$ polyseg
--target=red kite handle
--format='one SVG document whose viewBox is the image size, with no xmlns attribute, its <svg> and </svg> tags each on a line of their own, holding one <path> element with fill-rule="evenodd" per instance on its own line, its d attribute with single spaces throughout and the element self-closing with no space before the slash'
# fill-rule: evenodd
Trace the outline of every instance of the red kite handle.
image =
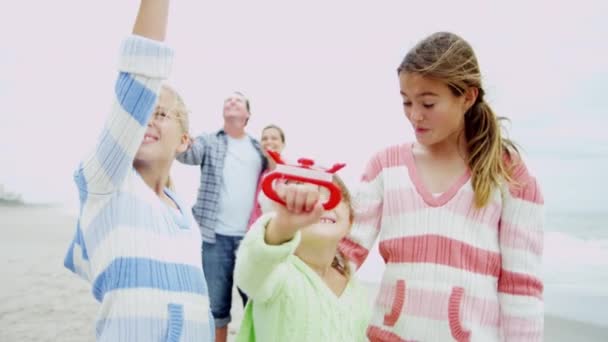
<svg viewBox="0 0 608 342">
<path fill-rule="evenodd" d="M 266 175 L 262 182 L 262 190 L 270 199 L 283 205 L 287 204 L 277 194 L 273 186 L 273 182 L 277 179 L 282 179 L 314 184 L 328 189 L 330 193 L 329 199 L 323 204 L 324 210 L 330 210 L 336 207 L 340 202 L 342 198 L 341 192 L 338 186 L 331 182 L 308 178 L 296 175 L 282 173 L 280 172 L 271 172 L 270 174 Z"/>
</svg>

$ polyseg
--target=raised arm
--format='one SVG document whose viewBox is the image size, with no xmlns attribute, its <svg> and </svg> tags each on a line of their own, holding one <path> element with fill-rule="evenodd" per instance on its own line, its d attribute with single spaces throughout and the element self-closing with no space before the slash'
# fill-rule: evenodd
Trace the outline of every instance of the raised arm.
<svg viewBox="0 0 608 342">
<path fill-rule="evenodd" d="M 537 181 L 529 174 L 524 165 L 520 164 L 517 168 L 514 177 L 518 184 L 514 184 L 503 196 L 503 209 L 500 222 L 500 230 L 499 241 L 502 263 L 502 267 L 498 282 L 500 310 L 500 323 L 504 341 L 543 341 L 543 333 L 544 314 L 543 305 L 543 284 L 541 279 L 542 267 L 543 229 L 544 214 L 543 207 L 543 198 Z"/>
<path fill-rule="evenodd" d="M 155 108 L 161 83 L 168 76 L 172 62 L 173 51 L 160 42 L 165 38 L 169 0 L 142 0 L 132 34 L 123 42 L 119 64 L 119 74 L 115 85 L 113 106 L 93 152 L 84 159 L 76 171 L 75 180 L 82 194 L 99 195 L 109 194 L 119 188 L 131 168 L 137 151 L 142 141 L 150 118 Z"/>
<path fill-rule="evenodd" d="M 269 244 L 265 239 L 268 223 L 275 214 L 271 213 L 260 217 L 246 235 L 238 249 L 235 268 L 235 283 L 253 300 L 259 303 L 268 301 L 275 297 L 281 290 L 286 280 L 286 276 L 282 268 L 288 257 L 294 253 L 300 241 L 300 235 L 297 231 L 292 239 L 281 244 Z"/>
<path fill-rule="evenodd" d="M 306 185 L 290 184 L 279 188 L 276 193 L 286 202 L 285 206 L 276 205 L 276 213 L 263 216 L 256 222 L 241 244 L 236 260 L 235 275 L 237 285 L 251 297 L 254 301 L 261 302 L 269 300 L 279 292 L 286 279 L 286 275 L 282 271 L 283 264 L 299 245 L 300 235 L 299 230 L 319 220 L 323 212 L 323 208 L 319 200 L 320 196 L 318 187 Z"/>
<path fill-rule="evenodd" d="M 165 38 L 168 18 L 169 0 L 142 0 L 140 6 L 133 29 L 133 34 L 162 42 Z"/>
</svg>

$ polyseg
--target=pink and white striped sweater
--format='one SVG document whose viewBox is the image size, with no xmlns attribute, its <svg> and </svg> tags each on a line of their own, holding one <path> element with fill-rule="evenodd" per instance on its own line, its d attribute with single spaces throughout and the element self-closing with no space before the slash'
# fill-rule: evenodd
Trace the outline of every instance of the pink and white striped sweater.
<svg viewBox="0 0 608 342">
<path fill-rule="evenodd" d="M 386 264 L 381 286 L 367 333 L 371 341 L 543 341 L 543 285 L 540 278 L 543 237 L 543 200 L 537 181 L 528 173 L 523 161 L 517 164 L 513 178 L 519 183 L 495 190 L 488 205 L 478 210 L 474 205 L 474 195 L 468 171 L 446 192 L 436 198 L 427 190 L 417 174 L 411 144 L 389 147 L 375 155 L 367 165 L 360 188 L 354 199 L 355 219 L 351 234 L 341 245 L 341 249 L 358 267 L 362 264 L 375 241 L 379 238 L 379 250 Z"/>
</svg>

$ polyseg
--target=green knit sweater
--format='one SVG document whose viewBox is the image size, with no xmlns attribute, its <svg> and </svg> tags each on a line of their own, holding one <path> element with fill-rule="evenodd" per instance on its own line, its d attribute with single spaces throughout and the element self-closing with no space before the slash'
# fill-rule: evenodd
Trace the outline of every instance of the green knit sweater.
<svg viewBox="0 0 608 342">
<path fill-rule="evenodd" d="M 246 310 L 237 341 L 279 342 L 288 341 L 323 342 L 366 341 L 365 333 L 368 323 L 370 311 L 366 289 L 352 277 L 343 293 L 338 297 L 313 270 L 293 254 L 300 241 L 300 232 L 288 243 L 276 246 L 267 245 L 264 240 L 265 227 L 273 214 L 268 214 L 258 219 L 241 243 L 237 256 L 235 273 L 236 283 L 251 299 Z"/>
</svg>

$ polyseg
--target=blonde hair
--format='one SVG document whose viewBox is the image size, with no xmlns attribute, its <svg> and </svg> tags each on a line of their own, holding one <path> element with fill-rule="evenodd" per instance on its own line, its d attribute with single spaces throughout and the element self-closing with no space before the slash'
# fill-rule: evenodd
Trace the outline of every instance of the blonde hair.
<svg viewBox="0 0 608 342">
<path fill-rule="evenodd" d="M 342 198 L 341 202 L 344 202 L 347 206 L 349 210 L 349 226 L 351 226 L 353 222 L 354 218 L 354 208 L 353 208 L 351 195 L 346 185 L 338 175 L 334 174 L 333 178 L 333 182 L 340 188 L 341 192 Z M 342 252 L 338 251 L 331 265 L 342 274 L 347 277 L 351 277 L 351 272 L 349 264 L 348 259 Z"/>
<path fill-rule="evenodd" d="M 475 194 L 475 204 L 478 208 L 483 207 L 490 201 L 491 194 L 495 188 L 500 187 L 500 183 L 504 180 L 510 183 L 514 183 L 512 176 L 512 168 L 507 166 L 506 155 L 510 160 L 511 153 L 518 153 L 517 148 L 512 141 L 503 137 L 500 122 L 506 118 L 496 116 L 494 112 L 484 99 L 485 92 L 482 87 L 480 70 L 477 59 L 471 46 L 463 39 L 455 34 L 447 32 L 439 32 L 433 34 L 421 41 L 408 52 L 398 69 L 398 73 L 414 73 L 444 82 L 455 96 L 462 96 L 470 87 L 478 88 L 478 95 L 473 105 L 464 115 L 465 127 L 464 131 L 467 144 L 468 158 L 467 162 L 472 175 L 472 184 Z"/>
<path fill-rule="evenodd" d="M 174 100 L 172 104 L 166 109 L 169 114 L 177 121 L 180 127 L 183 134 L 189 134 L 189 111 L 186 106 L 181 96 L 171 87 L 164 83 L 161 87 L 161 92 L 165 92 L 171 95 Z M 170 174 L 167 180 L 166 187 L 174 191 L 174 185 L 172 181 Z"/>
</svg>

